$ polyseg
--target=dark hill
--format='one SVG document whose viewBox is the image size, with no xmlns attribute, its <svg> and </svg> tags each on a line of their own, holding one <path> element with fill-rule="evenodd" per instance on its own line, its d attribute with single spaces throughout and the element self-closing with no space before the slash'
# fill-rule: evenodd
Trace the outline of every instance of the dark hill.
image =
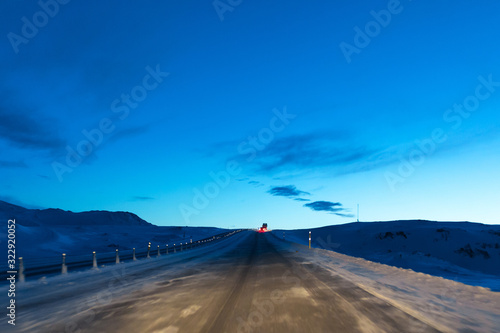
<svg viewBox="0 0 500 333">
<path fill-rule="evenodd" d="M 5 220 L 12 219 L 16 219 L 16 224 L 27 226 L 80 226 L 103 225 L 126 226 L 153 226 L 151 223 L 147 222 L 133 213 L 125 212 L 95 211 L 91 211 L 75 213 L 70 211 L 66 211 L 59 209 L 28 209 L 2 201 L 0 201 L 0 219 Z"/>
</svg>

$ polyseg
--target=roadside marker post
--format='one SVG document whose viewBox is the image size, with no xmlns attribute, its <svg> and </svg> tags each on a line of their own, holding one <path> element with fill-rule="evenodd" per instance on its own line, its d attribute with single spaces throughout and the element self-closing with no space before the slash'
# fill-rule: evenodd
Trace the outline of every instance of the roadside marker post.
<svg viewBox="0 0 500 333">
<path fill-rule="evenodd" d="M 115 263 L 118 264 L 120 263 L 119 255 L 119 251 L 120 250 L 116 249 L 116 259 Z"/>
<path fill-rule="evenodd" d="M 65 263 L 66 261 L 66 255 L 64 252 L 62 255 L 62 265 L 61 274 L 67 274 L 67 267 Z"/>
<path fill-rule="evenodd" d="M 18 274 L 19 282 L 25 282 L 24 270 L 23 257 L 19 257 L 19 272 Z"/>
<path fill-rule="evenodd" d="M 168 249 L 168 244 L 166 244 L 166 252 L 167 256 L 169 252 Z"/>
<path fill-rule="evenodd" d="M 311 231 L 309 231 L 309 249 L 311 249 Z"/>
<path fill-rule="evenodd" d="M 92 269 L 96 270 L 97 269 L 98 269 L 96 257 L 96 253 L 97 252 L 93 251 L 93 264 Z"/>
<path fill-rule="evenodd" d="M 158 245 L 157 248 L 158 248 L 158 252 L 157 257 L 160 257 L 161 253 L 160 255 L 160 245 Z"/>
<path fill-rule="evenodd" d="M 151 242 L 149 242 L 148 245 L 147 258 L 149 259 L 150 258 L 150 254 Z"/>
<path fill-rule="evenodd" d="M 174 253 L 176 253 L 176 247 L 175 246 L 176 244 L 174 242 Z"/>
<path fill-rule="evenodd" d="M 136 257 L 136 250 L 137 249 L 133 248 L 133 261 L 137 260 Z"/>
</svg>

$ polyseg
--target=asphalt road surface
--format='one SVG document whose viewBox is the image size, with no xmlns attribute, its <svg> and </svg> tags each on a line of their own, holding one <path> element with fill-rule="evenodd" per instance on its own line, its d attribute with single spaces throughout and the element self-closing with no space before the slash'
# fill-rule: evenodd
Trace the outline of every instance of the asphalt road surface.
<svg viewBox="0 0 500 333">
<path fill-rule="evenodd" d="M 58 318 L 57 314 L 44 327 L 37 327 L 36 331 L 47 332 L 152 332 L 156 333 L 197 332 L 343 332 L 439 332 L 401 310 L 372 295 L 340 276 L 336 276 L 303 259 L 295 253 L 281 249 L 280 241 L 271 241 L 272 235 L 246 231 L 239 236 L 241 240 L 238 247 L 192 266 L 187 265 L 173 275 L 166 275 L 150 284 L 144 284 L 127 294 L 115 297 L 110 303 L 93 308 L 91 316 L 86 315 L 85 311 L 71 318 Z M 56 305 L 59 297 L 54 297 L 46 306 Z M 149 273 L 144 271 L 143 277 Z M 161 265 L 157 270 L 164 269 Z"/>
</svg>

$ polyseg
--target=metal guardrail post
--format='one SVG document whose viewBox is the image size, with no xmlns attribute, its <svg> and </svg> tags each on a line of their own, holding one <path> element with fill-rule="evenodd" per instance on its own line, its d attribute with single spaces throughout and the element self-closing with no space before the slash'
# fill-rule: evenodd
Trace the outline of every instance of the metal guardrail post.
<svg viewBox="0 0 500 333">
<path fill-rule="evenodd" d="M 160 255 L 160 245 L 158 245 L 157 248 L 158 250 L 157 257 L 160 257 L 161 253 Z"/>
</svg>

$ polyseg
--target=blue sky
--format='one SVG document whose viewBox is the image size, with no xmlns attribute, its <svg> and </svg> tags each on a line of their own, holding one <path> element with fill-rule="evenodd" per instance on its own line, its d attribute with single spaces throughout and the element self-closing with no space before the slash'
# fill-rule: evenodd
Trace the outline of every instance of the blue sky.
<svg viewBox="0 0 500 333">
<path fill-rule="evenodd" d="M 360 204 L 360 221 L 403 219 L 462 220 L 498 224 L 500 142 L 500 21 L 500 4 L 494 0 L 474 1 L 276 1 L 146 1 L 136 4 L 44 0 L 40 2 L 10 1 L 1 4 L 0 30 L 2 34 L 0 92 L 0 200 L 37 208 L 54 207 L 70 210 L 126 210 L 158 225 L 211 225 L 223 227 L 256 227 L 265 221 L 272 228 L 301 228 L 356 221 L 356 205 Z"/>
</svg>

